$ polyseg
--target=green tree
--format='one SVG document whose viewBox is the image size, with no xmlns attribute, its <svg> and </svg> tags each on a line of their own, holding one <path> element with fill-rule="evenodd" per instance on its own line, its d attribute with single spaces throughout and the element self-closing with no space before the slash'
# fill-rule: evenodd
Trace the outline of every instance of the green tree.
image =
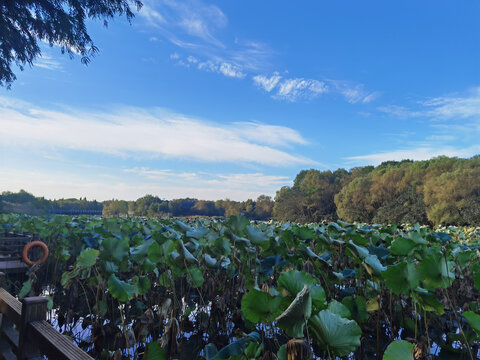
<svg viewBox="0 0 480 360">
<path fill-rule="evenodd" d="M 255 202 L 254 218 L 258 220 L 266 220 L 272 218 L 273 214 L 274 202 L 270 196 L 262 195 L 260 195 Z"/>
<path fill-rule="evenodd" d="M 67 53 L 72 57 L 74 53 L 81 54 L 83 64 L 87 64 L 98 51 L 87 31 L 85 21 L 89 19 L 103 19 L 106 27 L 109 20 L 115 16 L 124 14 L 129 21 L 135 16 L 130 6 L 135 7 L 139 10 L 143 4 L 137 0 L 22 0 L 18 1 L 0 1 L 0 85 L 10 87 L 16 77 L 12 69 L 13 64 L 17 65 L 22 71 L 27 64 L 32 65 L 34 60 L 42 54 L 38 41 L 45 41 L 51 45 L 59 45 L 62 53 Z"/>
<path fill-rule="evenodd" d="M 374 210 L 371 204 L 369 195 L 372 184 L 371 176 L 364 176 L 356 178 L 341 190 L 335 197 L 335 201 L 337 208 L 337 213 L 340 218 L 346 221 L 350 221 L 351 222 L 356 221 L 371 222 L 373 217 Z"/>
<path fill-rule="evenodd" d="M 306 202 L 305 197 L 300 190 L 286 186 L 284 186 L 276 193 L 273 211 L 274 219 L 278 221 L 289 221 L 303 223 L 307 223 L 310 219 L 306 211 Z"/>
<path fill-rule="evenodd" d="M 429 220 L 437 225 L 441 224 L 470 225 L 478 225 L 480 222 L 480 167 L 474 168 L 461 168 L 451 172 L 447 172 L 435 178 L 430 178 L 425 185 L 425 201 L 427 208 L 427 215 Z"/>
<path fill-rule="evenodd" d="M 123 200 L 112 200 L 110 201 L 105 201 L 103 207 L 102 215 L 105 216 L 124 216 L 128 215 L 128 202 Z"/>
</svg>

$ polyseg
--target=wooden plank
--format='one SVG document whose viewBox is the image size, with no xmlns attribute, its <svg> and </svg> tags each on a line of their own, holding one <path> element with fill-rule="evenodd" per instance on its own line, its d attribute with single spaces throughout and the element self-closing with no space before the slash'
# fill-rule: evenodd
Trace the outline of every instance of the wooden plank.
<svg viewBox="0 0 480 360">
<path fill-rule="evenodd" d="M 50 359 L 61 360 L 93 360 L 93 358 L 75 345 L 68 339 L 57 331 L 46 321 L 36 321 L 29 323 L 28 328 L 29 339 L 35 341 L 41 352 Z"/>
<path fill-rule="evenodd" d="M 21 316 L 22 306 L 21 302 L 14 297 L 10 294 L 4 289 L 0 287 L 0 312 L 10 319 L 15 325 L 19 326 L 21 322 Z"/>
<path fill-rule="evenodd" d="M 16 269 L 26 270 L 28 267 L 24 262 L 17 260 L 10 260 L 6 261 L 2 259 L 0 259 L 0 271 L 6 270 L 5 271 Z"/>
<path fill-rule="evenodd" d="M 17 349 L 18 348 L 19 336 L 18 332 L 11 327 L 9 327 L 2 330 L 4 337 L 8 342 L 13 349 Z"/>
<path fill-rule="evenodd" d="M 7 360 L 17 360 L 17 357 L 8 346 L 5 341 L 4 342 L 2 338 L 0 341 L 0 359 Z"/>
</svg>

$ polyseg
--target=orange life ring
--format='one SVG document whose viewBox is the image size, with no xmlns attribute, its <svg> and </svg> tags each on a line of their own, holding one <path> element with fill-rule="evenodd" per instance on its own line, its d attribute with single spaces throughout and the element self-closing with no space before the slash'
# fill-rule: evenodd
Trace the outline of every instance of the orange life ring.
<svg viewBox="0 0 480 360">
<path fill-rule="evenodd" d="M 43 264 L 46 260 L 49 254 L 49 250 L 46 244 L 41 241 L 36 240 L 26 244 L 22 252 L 22 258 L 25 263 L 29 266 L 33 266 L 35 264 L 39 265 Z M 43 257 L 35 262 L 31 261 L 28 257 L 28 253 L 31 248 L 37 246 L 38 246 L 42 248 L 43 252 Z"/>
</svg>

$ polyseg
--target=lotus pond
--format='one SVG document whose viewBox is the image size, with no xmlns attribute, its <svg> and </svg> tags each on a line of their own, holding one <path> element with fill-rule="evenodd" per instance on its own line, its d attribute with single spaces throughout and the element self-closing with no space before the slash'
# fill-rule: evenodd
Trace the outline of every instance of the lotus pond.
<svg viewBox="0 0 480 360">
<path fill-rule="evenodd" d="M 51 250 L 46 264 L 31 269 L 25 278 L 10 278 L 7 289 L 21 297 L 47 293 L 53 321 L 58 328 L 94 357 L 100 359 L 308 359 L 373 359 L 396 360 L 419 359 L 478 359 L 480 344 L 480 229 L 451 227 L 436 229 L 418 226 L 390 226 L 336 223 L 310 225 L 253 223 L 240 216 L 227 220 L 110 218 L 55 216 L 38 217 L 4 214 L 0 216 L 0 231 L 36 232 Z"/>
</svg>

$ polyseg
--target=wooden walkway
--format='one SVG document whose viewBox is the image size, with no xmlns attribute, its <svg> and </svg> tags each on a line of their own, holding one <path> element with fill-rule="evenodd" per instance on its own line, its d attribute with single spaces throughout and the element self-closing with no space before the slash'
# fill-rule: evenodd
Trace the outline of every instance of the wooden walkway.
<svg viewBox="0 0 480 360">
<path fill-rule="evenodd" d="M 14 297 L 4 289 L 0 287 L 0 359 L 13 360 L 42 359 L 47 358 L 53 360 L 92 360 L 94 359 L 75 345 L 67 338 L 54 329 L 46 320 L 47 306 L 47 299 L 43 297 L 32 297 L 23 299 L 20 301 Z M 0 272 L 0 286 L 3 279 L 4 274 Z"/>
<path fill-rule="evenodd" d="M 14 232 L 5 232 L 0 238 L 0 272 L 9 273 L 14 273 L 25 272 L 28 270 L 28 266 L 22 261 L 22 252 L 25 245 L 34 240 L 34 236 L 25 234 L 21 234 Z"/>
</svg>

